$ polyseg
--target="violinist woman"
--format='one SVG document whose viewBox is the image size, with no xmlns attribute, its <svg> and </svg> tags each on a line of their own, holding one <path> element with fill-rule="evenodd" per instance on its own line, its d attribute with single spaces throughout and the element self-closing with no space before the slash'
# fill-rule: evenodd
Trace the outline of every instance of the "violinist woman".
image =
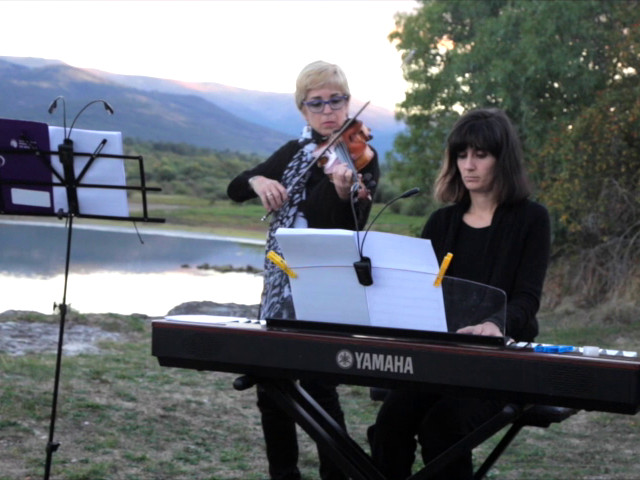
<svg viewBox="0 0 640 480">
<path fill-rule="evenodd" d="M 371 147 L 349 149 L 351 160 L 358 156 L 359 170 L 335 160 L 336 154 L 325 146 L 336 138 L 331 136 L 349 121 L 349 107 L 350 93 L 346 77 L 337 65 L 317 60 L 303 68 L 296 82 L 295 103 L 307 123 L 299 139 L 289 141 L 262 163 L 240 174 L 229 184 L 227 193 L 232 200 L 241 202 L 258 197 L 271 218 L 265 252 L 273 250 L 281 254 L 274 233 L 278 227 L 362 229 L 367 220 L 379 175 L 377 155 Z M 301 478 L 297 465 L 298 449 L 295 423 L 258 387 L 258 406 L 260 411 L 271 480 L 293 480 Z M 269 261 L 265 259 L 264 282 L 260 308 L 260 318 L 275 318 L 296 319 L 288 277 L 284 272 Z M 336 386 L 314 381 L 301 381 L 302 387 L 344 428 L 344 417 L 339 402 Z M 320 477 L 324 480 L 347 479 L 319 447 Z M 330 157 L 331 173 L 325 173 L 324 158 L 317 158 L 320 152 Z M 340 138 L 334 145 L 344 146 L 349 140 Z"/>
</svg>

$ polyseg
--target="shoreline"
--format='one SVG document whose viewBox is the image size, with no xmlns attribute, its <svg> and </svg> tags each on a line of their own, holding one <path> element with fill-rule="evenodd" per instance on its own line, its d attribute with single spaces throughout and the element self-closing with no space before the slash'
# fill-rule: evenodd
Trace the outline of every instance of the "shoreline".
<svg viewBox="0 0 640 480">
<path fill-rule="evenodd" d="M 66 304 L 81 314 L 100 313 L 164 315 L 172 308 L 184 302 L 209 300 L 222 303 L 252 304 L 258 302 L 261 290 L 264 242 L 246 238 L 154 228 L 135 228 L 133 224 L 113 225 L 90 222 L 77 227 L 69 274 L 69 293 Z M 3 297 L 1 311 L 16 310 L 30 310 L 44 314 L 52 313 L 54 304 L 59 303 L 63 295 L 64 265 L 60 264 L 65 232 L 65 221 L 48 218 L 4 219 L 0 220 L 10 238 L 16 238 L 18 242 L 8 241 L 8 255 L 0 267 L 0 287 L 8 294 Z M 49 253 L 53 238 L 60 247 L 60 252 Z M 136 236 L 146 245 L 136 254 L 138 242 Z M 22 237 L 23 233 L 33 229 L 39 234 Z M 218 253 L 208 255 L 208 250 L 213 243 Z M 37 252 L 31 252 L 31 243 L 37 244 Z M 118 254 L 111 252 L 123 249 L 122 245 L 129 245 Z M 114 235 L 120 240 L 113 242 Z"/>
<path fill-rule="evenodd" d="M 261 274 L 240 272 L 219 272 L 211 270 L 181 269 L 172 272 L 150 273 L 142 273 L 100 272 L 87 274 L 75 272 L 70 273 L 66 302 L 69 309 L 81 315 L 114 313 L 119 315 L 142 314 L 152 317 L 164 316 L 177 306 L 191 302 L 214 302 L 218 304 L 232 304 L 251 305 L 259 303 L 263 280 Z M 0 302 L 0 311 L 33 311 L 46 315 L 54 312 L 53 305 L 62 303 L 64 279 L 64 275 L 62 271 L 51 278 L 0 277 L 0 287 L 13 293 Z"/>
<path fill-rule="evenodd" d="M 27 310 L 7 310 L 0 313 L 0 353 L 16 356 L 31 354 L 55 353 L 59 336 L 60 313 L 45 314 L 40 312 Z M 91 354 L 100 354 L 99 341 L 120 341 L 128 335 L 127 331 L 105 327 L 105 325 L 112 324 L 114 316 L 140 319 L 147 322 L 164 317 L 135 313 L 128 314 L 106 313 L 82 313 L 71 311 L 67 317 L 71 322 L 67 327 L 64 340 L 64 355 Z M 248 305 L 233 303 L 218 303 L 210 301 L 193 301 L 183 303 L 172 308 L 165 316 L 174 315 L 206 315 L 242 318 L 257 318 L 259 304 Z"/>
<path fill-rule="evenodd" d="M 197 239 L 223 241 L 233 242 L 250 245 L 265 246 L 265 240 L 254 239 L 249 237 L 223 235 L 201 232 L 195 232 L 187 230 L 180 230 L 178 226 L 167 225 L 168 229 L 154 228 L 148 228 L 143 225 L 132 225 L 128 227 L 123 226 L 103 225 L 92 223 L 74 223 L 74 228 L 86 230 L 115 232 L 135 235 L 142 234 L 158 235 L 179 238 Z M 0 224 L 61 228 L 65 227 L 64 221 L 48 217 L 43 217 L 43 219 L 38 221 L 30 220 L 0 219 Z M 44 220 L 44 218 L 50 218 L 50 220 Z"/>
</svg>

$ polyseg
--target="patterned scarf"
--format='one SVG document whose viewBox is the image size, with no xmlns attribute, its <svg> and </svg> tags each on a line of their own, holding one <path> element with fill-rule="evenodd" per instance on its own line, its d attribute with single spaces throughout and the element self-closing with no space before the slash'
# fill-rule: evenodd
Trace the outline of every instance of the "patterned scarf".
<svg viewBox="0 0 640 480">
<path fill-rule="evenodd" d="M 293 226 L 299 211 L 299 206 L 306 196 L 306 182 L 311 174 L 310 167 L 315 160 L 312 154 L 317 147 L 312 137 L 312 129 L 307 125 L 303 130 L 302 134 L 298 141 L 301 148 L 293 157 L 285 169 L 279 182 L 287 189 L 289 199 L 275 214 L 270 225 L 266 245 L 266 253 L 272 250 L 283 256 L 275 237 L 276 230 L 280 227 L 289 228 Z M 288 275 L 265 257 L 264 272 L 264 286 L 261 299 L 260 318 L 296 319 Z"/>
</svg>

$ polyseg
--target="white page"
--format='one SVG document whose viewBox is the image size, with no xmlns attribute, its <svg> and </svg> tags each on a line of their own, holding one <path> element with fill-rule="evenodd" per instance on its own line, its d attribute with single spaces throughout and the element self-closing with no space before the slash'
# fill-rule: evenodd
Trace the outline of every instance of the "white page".
<svg viewBox="0 0 640 480">
<path fill-rule="evenodd" d="M 291 286 L 297 318 L 301 320 L 320 321 L 336 323 L 370 325 L 365 288 L 353 280 L 353 262 L 359 260 L 356 244 L 353 239 L 353 232 L 339 229 L 281 229 L 276 232 L 276 238 L 282 251 L 286 252 L 285 259 L 287 264 L 299 277 L 290 279 Z"/>
<path fill-rule="evenodd" d="M 355 273 L 352 266 L 331 266 L 327 267 L 305 267 L 293 269 L 299 277 L 290 279 L 297 320 L 326 322 L 353 325 L 371 325 L 367 302 L 366 288 L 354 280 Z"/>
<path fill-rule="evenodd" d="M 85 174 L 77 190 L 80 214 L 89 215 L 100 215 L 122 217 L 129 217 L 129 211 L 126 190 L 122 189 L 88 188 L 81 187 L 82 184 L 91 184 L 117 186 L 126 186 L 124 159 L 99 157 L 94 161 Z M 74 152 L 93 154 L 103 139 L 108 140 L 101 153 L 113 155 L 123 155 L 123 145 L 121 132 L 95 131 L 73 129 L 72 134 Z M 54 211 L 63 210 L 68 211 L 67 195 L 65 187 L 54 187 L 53 191 L 54 203 Z M 50 147 L 53 152 L 57 151 L 59 144 L 63 143 L 65 133 L 62 127 L 49 126 Z M 81 172 L 91 157 L 83 155 L 74 157 L 74 171 L 77 177 Z M 64 179 L 63 170 L 58 155 L 51 155 L 52 166 Z M 53 182 L 59 182 L 56 177 L 52 176 Z"/>
<path fill-rule="evenodd" d="M 276 237 L 282 250 L 287 252 L 286 261 L 290 267 L 339 266 L 351 265 L 359 259 L 357 246 L 354 240 L 354 232 L 340 229 L 279 228 L 276 233 Z"/>
<path fill-rule="evenodd" d="M 297 319 L 349 324 L 440 331 L 446 331 L 446 319 L 441 288 L 432 286 L 439 269 L 430 241 L 380 232 L 370 232 L 366 238 L 363 252 L 371 258 L 372 266 L 373 285 L 364 287 L 359 283 L 353 265 L 359 258 L 356 232 L 346 230 L 302 229 L 279 229 L 275 234 L 288 266 L 299 276 L 290 280 Z"/>
<path fill-rule="evenodd" d="M 447 331 L 447 326 L 441 287 L 433 287 L 435 275 L 421 272 L 373 267 L 373 285 L 367 287 L 367 299 L 371 325 L 376 326 L 432 331 Z"/>
<path fill-rule="evenodd" d="M 439 265 L 435 256 L 430 240 L 383 232 L 369 232 L 363 242 L 363 255 L 369 257 L 374 267 L 391 268 L 437 274 L 439 270 Z"/>
<path fill-rule="evenodd" d="M 439 267 L 430 240 L 381 232 L 369 232 L 363 244 L 363 254 L 371 259 L 374 283 L 367 290 L 367 298 L 372 325 L 433 331 L 446 331 L 447 328 L 442 289 L 433 285 L 439 271 Z"/>
</svg>

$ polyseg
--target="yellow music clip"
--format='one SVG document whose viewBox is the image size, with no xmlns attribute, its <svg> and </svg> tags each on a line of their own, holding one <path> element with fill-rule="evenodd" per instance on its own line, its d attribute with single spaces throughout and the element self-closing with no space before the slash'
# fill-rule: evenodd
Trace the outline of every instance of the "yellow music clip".
<svg viewBox="0 0 640 480">
<path fill-rule="evenodd" d="M 293 278 L 297 278 L 297 274 L 290 269 L 283 258 L 276 253 L 276 252 L 272 250 L 268 252 L 267 257 L 269 260 L 285 272 L 289 277 Z"/>
<path fill-rule="evenodd" d="M 452 259 L 453 255 L 452 253 L 447 253 L 447 254 L 443 260 L 442 264 L 441 264 L 439 272 L 434 283 L 434 287 L 439 287 L 446 272 Z"/>
</svg>

